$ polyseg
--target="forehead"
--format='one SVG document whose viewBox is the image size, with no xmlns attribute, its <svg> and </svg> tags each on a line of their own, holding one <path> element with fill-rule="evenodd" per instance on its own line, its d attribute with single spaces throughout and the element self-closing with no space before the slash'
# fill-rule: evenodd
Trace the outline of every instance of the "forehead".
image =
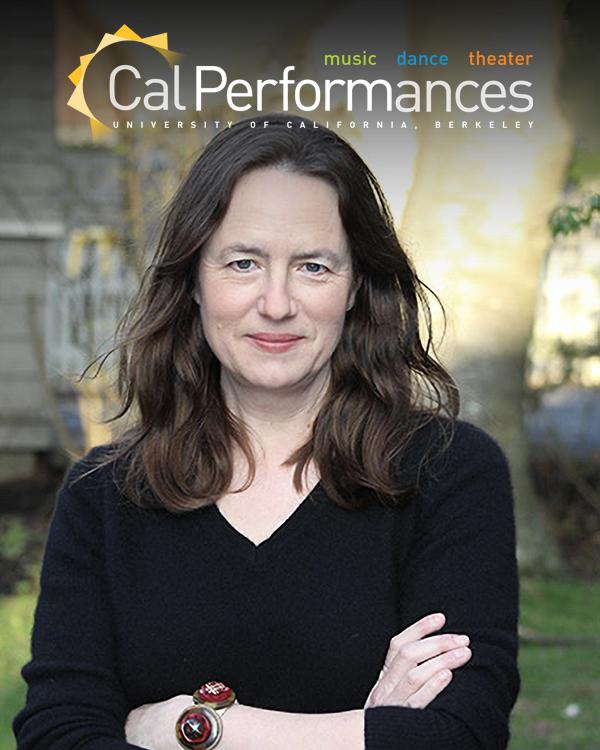
<svg viewBox="0 0 600 750">
<path fill-rule="evenodd" d="M 255 169 L 242 176 L 234 187 L 229 205 L 224 217 L 208 242 L 206 249 L 217 249 L 226 245 L 238 243 L 271 249 L 271 246 L 300 250 L 322 247 L 339 250 L 349 248 L 339 213 L 337 191 L 323 179 L 292 172 L 282 168 Z"/>
</svg>

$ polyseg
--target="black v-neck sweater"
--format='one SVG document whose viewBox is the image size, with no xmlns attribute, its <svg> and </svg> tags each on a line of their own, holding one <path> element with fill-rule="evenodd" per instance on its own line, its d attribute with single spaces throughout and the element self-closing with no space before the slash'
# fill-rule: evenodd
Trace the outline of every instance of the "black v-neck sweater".
<svg viewBox="0 0 600 750">
<path fill-rule="evenodd" d="M 378 676 L 391 637 L 424 615 L 440 611 L 447 615 L 446 631 L 470 635 L 473 658 L 426 710 L 397 707 L 368 708 L 365 715 L 366 750 L 504 749 L 508 740 L 508 715 L 517 695 L 517 582 L 511 490 L 505 458 L 493 441 L 478 429 L 459 422 L 452 445 L 426 474 L 414 499 L 394 509 L 377 506 L 364 510 L 346 511 L 331 501 L 319 485 L 269 539 L 256 546 L 231 526 L 214 505 L 180 515 L 134 507 L 118 491 L 109 466 L 86 475 L 97 456 L 96 451 L 73 468 L 60 494 L 48 541 L 33 635 L 32 660 L 22 671 L 29 685 L 26 707 L 14 721 L 19 750 L 125 750 L 124 720 L 133 707 L 191 692 L 205 681 L 220 680 L 234 687 L 242 704 L 285 711 L 315 713 L 360 709 Z"/>
</svg>

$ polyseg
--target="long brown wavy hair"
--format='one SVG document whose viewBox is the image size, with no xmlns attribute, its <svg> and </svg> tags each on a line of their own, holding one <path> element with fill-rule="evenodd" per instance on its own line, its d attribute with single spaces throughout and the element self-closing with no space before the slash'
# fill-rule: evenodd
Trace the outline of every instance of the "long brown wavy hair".
<svg viewBox="0 0 600 750">
<path fill-rule="evenodd" d="M 121 326 L 119 383 L 123 406 L 116 418 L 134 411 L 136 423 L 113 446 L 110 457 L 125 459 L 124 493 L 141 507 L 162 507 L 177 513 L 212 503 L 232 487 L 234 447 L 240 449 L 250 465 L 246 486 L 253 480 L 255 464 L 247 429 L 226 406 L 220 386 L 220 364 L 206 342 L 194 296 L 198 263 L 203 246 L 226 213 L 237 179 L 257 168 L 278 167 L 327 181 L 338 193 L 340 217 L 349 241 L 354 271 L 361 280 L 353 308 L 348 312 L 339 344 L 332 357 L 329 392 L 316 418 L 310 439 L 287 459 L 295 467 L 294 482 L 298 490 L 310 460 L 316 463 L 324 490 L 338 504 L 352 509 L 376 501 L 392 506 L 415 485 L 405 477 L 402 460 L 414 436 L 428 423 L 443 416 L 454 418 L 458 410 L 458 393 L 453 380 L 432 355 L 431 317 L 425 291 L 397 237 L 387 202 L 375 177 L 351 146 L 335 133 L 300 117 L 271 114 L 225 128 L 206 146 L 168 206 L 154 259 L 145 275 L 140 291 Z"/>
</svg>

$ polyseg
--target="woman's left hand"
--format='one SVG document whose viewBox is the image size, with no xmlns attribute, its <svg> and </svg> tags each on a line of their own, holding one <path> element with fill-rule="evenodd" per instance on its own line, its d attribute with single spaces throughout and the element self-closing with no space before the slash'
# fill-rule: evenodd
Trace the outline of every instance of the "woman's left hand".
<svg viewBox="0 0 600 750">
<path fill-rule="evenodd" d="M 445 617 L 441 612 L 421 619 L 392 638 L 384 666 L 376 683 L 369 694 L 365 708 L 381 706 L 404 706 L 414 708 L 426 708 L 451 682 L 453 670 L 462 666 L 471 658 L 471 651 L 467 646 L 469 640 L 467 636 L 447 633 L 436 635 L 432 635 L 444 625 Z"/>
<path fill-rule="evenodd" d="M 143 705 L 131 711 L 126 719 L 125 732 L 126 741 L 132 744 L 150 750 L 173 750 L 177 745 L 175 734 L 175 725 L 180 714 L 194 702 L 190 695 L 179 695 L 165 701 Z"/>
</svg>

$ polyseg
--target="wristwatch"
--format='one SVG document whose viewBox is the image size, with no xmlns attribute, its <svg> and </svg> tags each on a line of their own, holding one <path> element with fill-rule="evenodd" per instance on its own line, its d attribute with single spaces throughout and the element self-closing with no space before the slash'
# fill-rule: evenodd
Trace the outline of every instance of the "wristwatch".
<svg viewBox="0 0 600 750">
<path fill-rule="evenodd" d="M 211 750 L 217 746 L 223 734 L 222 716 L 226 710 L 236 703 L 236 696 L 231 688 L 220 682 L 213 681 L 203 684 L 193 695 L 194 704 L 183 711 L 176 722 L 175 731 L 179 745 L 187 750 Z"/>
</svg>

